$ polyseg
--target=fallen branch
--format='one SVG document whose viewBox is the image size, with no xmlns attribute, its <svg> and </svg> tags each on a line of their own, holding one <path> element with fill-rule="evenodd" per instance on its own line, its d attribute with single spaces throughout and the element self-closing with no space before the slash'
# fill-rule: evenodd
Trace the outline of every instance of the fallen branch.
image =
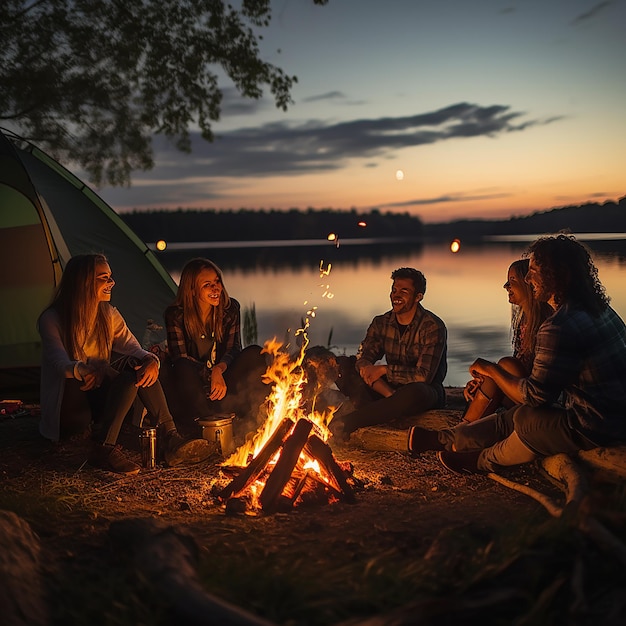
<svg viewBox="0 0 626 626">
<path fill-rule="evenodd" d="M 495 473 L 486 474 L 489 478 L 503 485 L 532 497 L 543 505 L 553 517 L 560 518 L 568 508 L 577 512 L 576 518 L 576 527 L 590 537 L 598 547 L 619 560 L 622 565 L 626 568 L 626 546 L 616 537 L 600 522 L 590 515 L 582 514 L 580 506 L 587 494 L 587 482 L 579 467 L 571 457 L 565 454 L 558 454 L 542 459 L 541 465 L 548 475 L 556 480 L 557 484 L 565 492 L 565 504 L 562 508 L 550 497 L 536 490 L 505 478 Z"/>
<path fill-rule="evenodd" d="M 206 592 L 201 585 L 196 574 L 197 547 L 193 539 L 171 527 L 162 528 L 153 520 L 135 519 L 111 523 L 110 533 L 120 550 L 133 555 L 136 566 L 144 577 L 155 585 L 159 594 L 168 599 L 180 623 L 208 626 L 272 626 L 272 624 L 247 612 L 242 609 Z"/>
<path fill-rule="evenodd" d="M 13 626 L 43 626 L 49 623 L 49 612 L 40 568 L 41 562 L 41 547 L 39 538 L 33 531 L 28 523 L 13 512 L 0 510 L 0 608 L 2 624 Z"/>
<path fill-rule="evenodd" d="M 622 481 L 626 479 L 626 445 L 614 445 L 616 446 L 594 448 L 590 450 L 582 450 L 578 452 L 578 459 L 582 461 L 586 466 L 591 467 L 594 471 L 594 475 L 599 474 L 613 481 Z"/>
<path fill-rule="evenodd" d="M 487 474 L 489 478 L 507 487 L 522 493 L 533 498 L 545 507 L 550 515 L 557 518 L 561 516 L 562 512 L 562 508 L 550 497 L 538 491 L 527 486 L 505 478 L 495 473 L 492 472 Z"/>
<path fill-rule="evenodd" d="M 563 454 L 558 454 L 541 459 L 541 465 L 547 474 L 555 479 L 560 487 L 564 490 L 566 497 L 565 507 L 572 506 L 579 507 L 587 493 L 588 489 L 588 484 L 579 467 L 570 456 Z"/>
</svg>

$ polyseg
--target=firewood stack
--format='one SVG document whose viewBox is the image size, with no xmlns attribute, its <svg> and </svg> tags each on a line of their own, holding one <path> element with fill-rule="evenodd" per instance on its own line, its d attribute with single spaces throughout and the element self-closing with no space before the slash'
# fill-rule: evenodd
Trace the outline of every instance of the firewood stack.
<svg viewBox="0 0 626 626">
<path fill-rule="evenodd" d="M 240 512 L 249 508 L 259 508 L 265 513 L 286 512 L 296 506 L 318 504 L 327 504 L 338 501 L 355 502 L 351 463 L 337 463 L 330 447 L 313 431 L 314 423 L 303 417 L 296 422 L 285 417 L 259 452 L 218 494 L 218 498 L 225 503 L 227 512 Z M 260 485 L 260 494 L 253 496 L 254 485 Z M 312 461 L 317 461 L 318 470 Z"/>
</svg>

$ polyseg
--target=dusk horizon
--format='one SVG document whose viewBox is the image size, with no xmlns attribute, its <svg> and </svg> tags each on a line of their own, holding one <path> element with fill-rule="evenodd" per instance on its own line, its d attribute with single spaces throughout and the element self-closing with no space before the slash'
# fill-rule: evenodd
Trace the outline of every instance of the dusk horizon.
<svg viewBox="0 0 626 626">
<path fill-rule="evenodd" d="M 325 7 L 298 0 L 275 1 L 272 24 L 262 33 L 261 52 L 266 59 L 299 78 L 292 91 L 293 102 L 285 112 L 275 107 L 268 92 L 260 100 L 245 99 L 225 80 L 219 85 L 223 92 L 221 119 L 214 125 L 215 142 L 208 143 L 191 127 L 191 154 L 182 153 L 163 137 L 154 137 L 155 168 L 149 172 L 134 171 L 130 188 L 101 188 L 97 192 L 118 212 L 156 207 L 273 208 L 277 210 L 316 207 L 408 212 L 427 223 L 476 218 L 501 219 L 564 206 L 617 200 L 626 190 L 626 124 L 623 114 L 626 86 L 622 77 L 626 46 L 621 26 L 626 20 L 625 0 L 537 3 L 463 2 L 452 0 L 440 4 L 399 0 L 387 4 L 372 0 L 331 0 Z"/>
</svg>

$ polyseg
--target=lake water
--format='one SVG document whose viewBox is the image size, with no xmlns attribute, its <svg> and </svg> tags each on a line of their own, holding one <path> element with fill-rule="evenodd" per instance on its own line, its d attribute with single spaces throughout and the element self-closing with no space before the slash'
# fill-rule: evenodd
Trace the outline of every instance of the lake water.
<svg viewBox="0 0 626 626">
<path fill-rule="evenodd" d="M 297 340 L 295 333 L 307 319 L 310 344 L 331 346 L 336 354 L 354 354 L 373 317 L 390 309 L 389 294 L 391 284 L 390 275 L 395 268 L 406 266 L 418 268 L 427 276 L 427 290 L 422 304 L 443 319 L 448 329 L 448 372 L 445 385 L 462 387 L 469 378 L 468 367 L 478 355 L 493 361 L 511 353 L 509 330 L 511 309 L 503 286 L 509 264 L 520 257 L 528 245 L 525 241 L 499 241 L 470 246 L 462 244 L 458 253 L 451 253 L 449 243 L 423 245 L 388 241 L 356 245 L 352 242 L 339 240 L 339 244 L 328 242 L 270 242 L 261 247 L 230 242 L 226 244 L 194 244 L 191 249 L 167 250 L 157 255 L 177 283 L 184 263 L 193 256 L 206 256 L 223 269 L 225 285 L 230 295 L 239 301 L 243 309 L 255 305 L 259 344 L 274 337 L 295 347 Z M 626 241 L 607 239 L 585 241 L 593 250 L 600 278 L 611 298 L 613 308 L 626 320 Z"/>
</svg>

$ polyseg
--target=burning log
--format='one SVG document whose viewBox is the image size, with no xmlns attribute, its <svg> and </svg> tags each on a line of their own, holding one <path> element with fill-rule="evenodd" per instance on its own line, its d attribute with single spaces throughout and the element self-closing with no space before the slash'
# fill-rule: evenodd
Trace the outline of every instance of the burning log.
<svg viewBox="0 0 626 626">
<path fill-rule="evenodd" d="M 304 487 L 299 495 L 298 502 L 298 506 L 309 506 L 333 503 L 342 500 L 342 494 L 333 486 L 322 479 L 320 475 L 315 472 L 310 472 L 307 476 L 305 482 Z"/>
<path fill-rule="evenodd" d="M 224 501 L 232 496 L 236 496 L 246 488 L 265 469 L 267 464 L 274 456 L 281 446 L 285 437 L 293 426 L 293 422 L 290 418 L 285 418 L 276 429 L 270 438 L 259 452 L 257 456 L 251 461 L 241 474 L 232 480 L 217 496 Z"/>
<path fill-rule="evenodd" d="M 285 440 L 279 460 L 268 478 L 265 486 L 260 496 L 260 501 L 264 511 L 268 511 L 274 510 L 276 503 L 286 484 L 290 478 L 302 451 L 306 443 L 313 425 L 311 421 L 304 419 L 300 419 L 296 424 L 291 435 Z"/>
<path fill-rule="evenodd" d="M 347 480 L 345 473 L 335 460 L 331 448 L 321 439 L 316 435 L 311 435 L 308 440 L 305 447 L 305 451 L 319 463 L 325 471 L 336 483 L 335 487 L 346 502 L 354 503 L 355 499 L 352 489 Z"/>
<path fill-rule="evenodd" d="M 266 342 L 264 350 L 274 357 L 273 364 L 268 367 L 265 376 L 275 384 L 267 402 L 267 418 L 253 439 L 233 454 L 225 463 L 244 467 L 225 469 L 224 474 L 233 478 L 229 484 L 218 493 L 217 497 L 226 504 L 227 514 L 238 514 L 246 511 L 248 507 L 266 512 L 285 511 L 304 503 L 329 503 L 341 500 L 354 502 L 353 487 L 348 482 L 352 468 L 345 468 L 334 459 L 331 449 L 323 440 L 328 433 L 328 424 L 336 408 L 329 405 L 322 413 L 314 409 L 318 384 L 305 398 L 302 387 L 308 383 L 302 363 L 307 342 L 305 332 L 299 356 L 295 360 L 283 350 L 278 342 Z M 262 449 L 248 462 L 250 449 L 258 450 Z"/>
</svg>

